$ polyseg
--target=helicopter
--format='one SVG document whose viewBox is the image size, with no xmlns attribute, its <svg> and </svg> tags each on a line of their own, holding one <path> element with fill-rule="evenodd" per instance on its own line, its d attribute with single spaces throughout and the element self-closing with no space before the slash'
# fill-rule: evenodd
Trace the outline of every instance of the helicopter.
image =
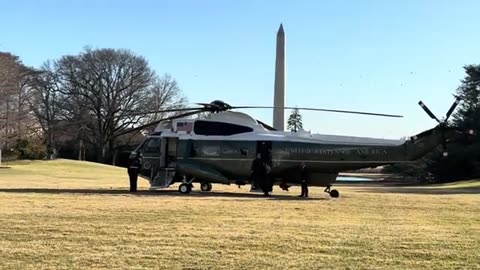
<svg viewBox="0 0 480 270">
<path fill-rule="evenodd" d="M 448 111 L 444 120 L 439 120 L 422 101 L 418 103 L 429 116 L 438 122 L 437 126 L 403 140 L 396 140 L 320 134 L 311 134 L 305 131 L 293 132 L 279 131 L 245 113 L 231 110 L 238 109 L 261 108 L 275 108 L 268 106 L 232 106 L 220 100 L 216 100 L 210 103 L 196 103 L 202 107 L 171 109 L 155 112 L 184 112 L 178 115 L 146 124 L 128 131 L 143 129 L 149 126 L 158 125 L 155 129 L 131 154 L 129 159 L 132 163 L 139 161 L 139 176 L 148 180 L 152 190 L 166 188 L 179 181 L 178 191 L 185 195 L 192 191 L 193 183 L 199 183 L 201 191 L 207 192 L 212 190 L 212 184 L 235 184 L 240 186 L 252 184 L 251 175 L 252 161 L 258 156 L 271 167 L 270 174 L 273 185 L 278 185 L 284 190 L 301 183 L 301 166 L 309 167 L 308 181 L 310 186 L 326 187 L 324 191 L 334 198 L 339 197 L 339 191 L 331 188 L 340 172 L 345 171 L 414 161 L 441 145 L 446 153 L 447 143 L 458 138 L 461 132 L 446 123 L 460 101 L 458 97 Z M 296 108 L 302 110 L 308 110 L 369 115 L 387 117 L 403 117 L 397 115 L 352 111 L 310 108 Z M 203 117 L 194 119 L 189 116 L 206 112 L 210 114 Z M 293 107 L 282 107 L 287 110 Z"/>
</svg>

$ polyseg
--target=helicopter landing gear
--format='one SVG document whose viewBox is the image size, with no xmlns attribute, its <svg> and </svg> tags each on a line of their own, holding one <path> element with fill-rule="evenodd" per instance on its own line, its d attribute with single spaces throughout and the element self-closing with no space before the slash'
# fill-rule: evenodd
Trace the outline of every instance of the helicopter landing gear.
<svg viewBox="0 0 480 270">
<path fill-rule="evenodd" d="M 210 191 L 212 190 L 212 186 L 211 183 L 201 183 L 200 187 L 201 191 L 206 192 Z"/>
<path fill-rule="evenodd" d="M 179 187 L 179 192 L 183 194 L 189 194 L 192 190 L 193 186 L 192 183 L 195 179 L 195 177 L 193 177 L 188 181 L 187 182 L 186 178 L 185 176 L 183 182 Z"/>
<path fill-rule="evenodd" d="M 331 189 L 331 185 L 328 185 L 324 191 L 324 192 L 329 193 L 329 195 L 333 198 L 337 198 L 339 197 L 339 193 L 336 189 L 332 189 L 331 191 L 330 187 Z"/>
<path fill-rule="evenodd" d="M 192 189 L 192 185 L 191 184 L 183 183 L 179 186 L 179 192 L 183 194 L 188 194 L 190 193 Z"/>
</svg>

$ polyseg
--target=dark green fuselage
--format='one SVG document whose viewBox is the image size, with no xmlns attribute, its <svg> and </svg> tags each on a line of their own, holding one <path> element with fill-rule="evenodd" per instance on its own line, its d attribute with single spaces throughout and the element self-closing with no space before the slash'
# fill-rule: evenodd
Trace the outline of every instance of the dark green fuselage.
<svg viewBox="0 0 480 270">
<path fill-rule="evenodd" d="M 339 172 L 350 170 L 411 161 L 423 156 L 441 143 L 442 137 L 439 131 L 435 129 L 431 129 L 416 136 L 416 139 L 409 140 L 400 145 L 376 145 L 315 142 L 314 140 L 285 141 L 279 140 L 223 140 L 203 138 L 173 138 L 152 136 L 149 140 L 155 139 L 173 142 L 175 149 L 167 145 L 157 151 L 143 151 L 143 165 L 141 175 L 151 179 L 163 168 L 168 167 L 175 170 L 176 175 L 182 175 L 188 178 L 195 178 L 195 182 L 204 182 L 228 184 L 248 184 L 250 180 L 252 162 L 260 151 L 261 146 L 266 147 L 269 153 L 268 160 L 272 169 L 271 173 L 277 184 L 295 185 L 300 183 L 300 167 L 303 162 L 309 169 L 309 183 L 313 186 L 328 186 L 334 182 Z M 170 157 L 165 158 L 171 162 L 162 163 L 162 153 L 169 153 Z M 141 147 L 136 151 L 142 151 Z"/>
</svg>

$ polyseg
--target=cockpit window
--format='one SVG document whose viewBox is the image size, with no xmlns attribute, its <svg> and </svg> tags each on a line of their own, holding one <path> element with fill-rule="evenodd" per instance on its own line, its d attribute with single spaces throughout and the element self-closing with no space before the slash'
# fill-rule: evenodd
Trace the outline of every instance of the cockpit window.
<svg viewBox="0 0 480 270">
<path fill-rule="evenodd" d="M 219 122 L 215 122 L 196 120 L 194 126 L 194 130 L 195 134 L 202 135 L 218 135 L 225 136 L 243 133 L 250 132 L 254 130 L 249 127 L 234 124 Z"/>
<path fill-rule="evenodd" d="M 161 139 L 159 138 L 150 138 L 145 144 L 144 149 L 144 153 L 160 153 L 161 147 Z"/>
</svg>

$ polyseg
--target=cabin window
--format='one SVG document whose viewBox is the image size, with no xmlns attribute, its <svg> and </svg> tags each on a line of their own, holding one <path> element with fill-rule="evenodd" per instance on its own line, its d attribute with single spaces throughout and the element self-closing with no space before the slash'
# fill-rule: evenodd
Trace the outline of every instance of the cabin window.
<svg viewBox="0 0 480 270">
<path fill-rule="evenodd" d="M 225 136 L 243 133 L 254 131 L 252 128 L 244 126 L 229 123 L 215 122 L 197 120 L 194 125 L 194 130 L 195 134 L 202 135 L 216 135 Z"/>
</svg>

